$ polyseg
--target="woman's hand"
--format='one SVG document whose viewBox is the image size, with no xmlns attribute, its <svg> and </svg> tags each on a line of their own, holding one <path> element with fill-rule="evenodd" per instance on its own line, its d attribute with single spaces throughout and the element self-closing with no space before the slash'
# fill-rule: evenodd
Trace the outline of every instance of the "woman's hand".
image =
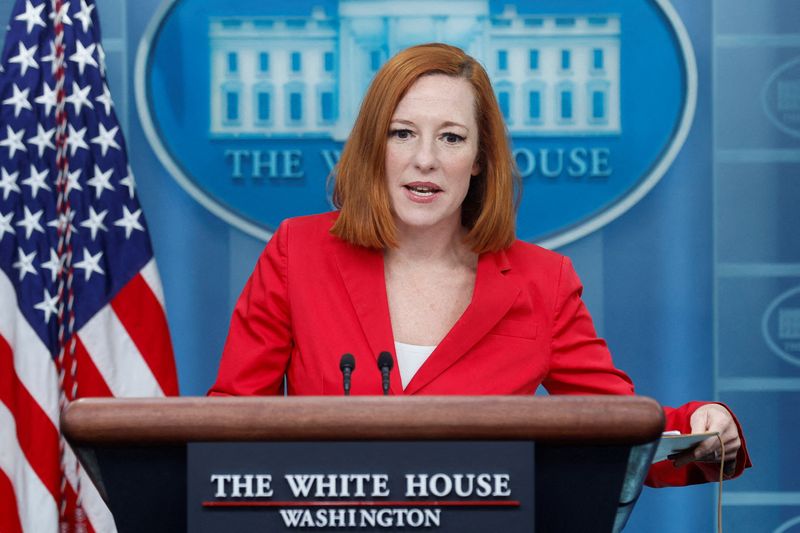
<svg viewBox="0 0 800 533">
<path fill-rule="evenodd" d="M 733 469 L 738 451 L 741 446 L 738 429 L 730 412 L 724 407 L 718 404 L 707 404 L 697 409 L 690 418 L 691 433 L 718 432 L 724 444 L 725 455 L 724 462 L 732 462 L 725 466 Z M 703 441 L 694 448 L 671 457 L 675 466 L 680 467 L 695 461 L 718 463 L 722 460 L 720 442 L 717 437 L 712 437 Z"/>
</svg>

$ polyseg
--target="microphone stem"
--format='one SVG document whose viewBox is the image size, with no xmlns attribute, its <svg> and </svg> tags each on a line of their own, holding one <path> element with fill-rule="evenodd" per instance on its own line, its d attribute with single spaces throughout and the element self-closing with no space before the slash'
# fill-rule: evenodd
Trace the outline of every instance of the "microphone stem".
<svg viewBox="0 0 800 533">
<path fill-rule="evenodd" d="M 388 367 L 382 367 L 382 377 L 383 395 L 388 397 L 389 393 L 390 383 L 390 378 L 389 373 L 390 371 Z"/>
</svg>

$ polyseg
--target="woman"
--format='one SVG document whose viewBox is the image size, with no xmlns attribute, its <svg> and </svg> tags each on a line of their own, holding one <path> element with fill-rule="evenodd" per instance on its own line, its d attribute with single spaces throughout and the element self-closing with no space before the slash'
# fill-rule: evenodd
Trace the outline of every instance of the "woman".
<svg viewBox="0 0 800 533">
<path fill-rule="evenodd" d="M 379 352 L 390 351 L 397 362 L 391 375 L 391 394 L 532 394 L 541 383 L 553 394 L 634 394 L 630 379 L 613 365 L 605 342 L 597 337 L 589 315 L 580 298 L 582 287 L 567 258 L 515 239 L 514 228 L 518 182 L 501 115 L 486 71 L 472 58 L 457 48 L 441 44 L 412 47 L 393 57 L 375 76 L 337 167 L 334 200 L 339 212 L 286 220 L 270 240 L 236 306 L 217 381 L 210 394 L 262 395 L 280 393 L 285 374 L 289 394 L 341 394 L 340 355 L 353 352 L 358 362 L 352 385 L 352 394 L 381 394 L 381 381 L 375 358 Z M 749 463 L 736 420 L 723 405 L 693 403 L 667 411 L 667 428 L 684 432 L 719 431 L 725 442 L 725 460 L 730 474 L 738 475 Z M 650 484 L 687 484 L 713 479 L 720 459 L 717 439 L 709 439 L 690 453 L 652 468 Z"/>
</svg>

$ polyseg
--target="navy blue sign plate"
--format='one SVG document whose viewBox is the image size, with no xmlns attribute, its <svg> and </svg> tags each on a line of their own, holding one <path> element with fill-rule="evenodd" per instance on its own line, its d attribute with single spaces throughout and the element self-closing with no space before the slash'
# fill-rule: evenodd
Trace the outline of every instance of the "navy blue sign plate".
<svg viewBox="0 0 800 533">
<path fill-rule="evenodd" d="M 234 443 L 188 443 L 188 530 L 197 533 L 320 531 L 409 531 L 418 530 L 460 533 L 499 531 L 506 533 L 529 533 L 534 530 L 534 444 L 529 442 L 421 442 Z"/>
</svg>

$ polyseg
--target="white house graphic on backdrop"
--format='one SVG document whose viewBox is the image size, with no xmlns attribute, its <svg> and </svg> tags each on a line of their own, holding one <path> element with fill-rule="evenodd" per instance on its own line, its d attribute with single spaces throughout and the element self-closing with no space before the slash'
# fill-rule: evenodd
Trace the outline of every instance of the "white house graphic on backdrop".
<svg viewBox="0 0 800 533">
<path fill-rule="evenodd" d="M 486 66 L 510 132 L 515 137 L 545 135 L 607 135 L 620 133 L 620 19 L 618 15 L 521 15 L 509 4 L 500 15 L 490 15 L 488 0 L 450 1 L 340 0 L 337 14 L 331 15 L 316 7 L 309 16 L 217 17 L 209 19 L 211 75 L 210 132 L 213 137 L 331 137 L 341 140 L 347 137 L 368 83 L 386 59 L 405 47 L 438 40 L 459 46 Z"/>
</svg>

